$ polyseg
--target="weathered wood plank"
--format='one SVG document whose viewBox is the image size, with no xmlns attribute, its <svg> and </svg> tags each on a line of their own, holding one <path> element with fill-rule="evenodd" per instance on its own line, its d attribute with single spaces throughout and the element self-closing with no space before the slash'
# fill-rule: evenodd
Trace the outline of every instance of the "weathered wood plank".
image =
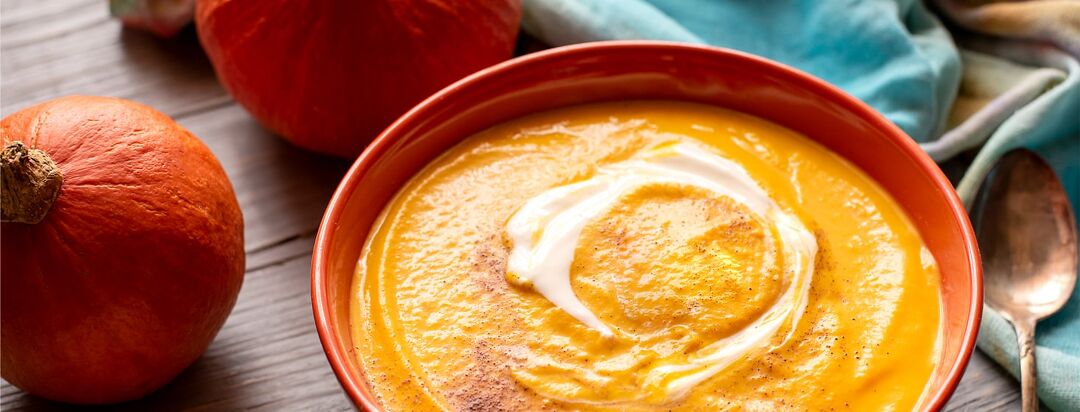
<svg viewBox="0 0 1080 412">
<path fill-rule="evenodd" d="M 293 237 L 314 233 L 330 196 L 350 162 L 339 159 L 322 156 L 298 149 L 267 131 L 238 106 L 231 104 L 216 109 L 180 118 L 179 122 L 204 141 L 221 161 L 233 184 L 245 218 L 245 243 L 248 251 L 257 250 Z"/>
<path fill-rule="evenodd" d="M 90 27 L 99 25 L 105 20 L 109 18 L 108 13 L 102 13 L 101 2 L 92 0 L 73 0 L 64 2 L 48 0 L 32 7 L 22 7 L 18 4 L 7 6 L 12 2 L 6 2 L 4 9 L 7 32 L 0 40 L 0 47 L 6 50 L 12 50 L 22 46 L 41 45 L 43 41 L 68 35 Z"/>
<path fill-rule="evenodd" d="M 72 94 L 104 95 L 128 98 L 148 104 L 174 117 L 230 101 L 228 96 L 215 79 L 213 71 L 198 42 L 191 26 L 174 39 L 162 40 L 140 32 L 122 29 L 118 21 L 108 17 L 107 3 L 103 0 L 75 0 L 12 2 L 5 0 L 0 15 L 0 78 L 2 82 L 0 114 L 6 115 L 30 104 L 54 97 Z"/>
<path fill-rule="evenodd" d="M 1020 411 L 1020 396 L 1017 383 L 1011 376 L 986 355 L 977 350 L 972 356 L 964 376 L 953 396 L 945 407 L 946 411 Z"/>
</svg>

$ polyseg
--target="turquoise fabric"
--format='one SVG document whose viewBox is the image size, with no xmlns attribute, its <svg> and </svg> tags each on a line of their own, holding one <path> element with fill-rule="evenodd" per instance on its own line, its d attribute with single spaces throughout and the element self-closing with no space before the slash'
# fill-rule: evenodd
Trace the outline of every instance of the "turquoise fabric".
<svg viewBox="0 0 1080 412">
<path fill-rule="evenodd" d="M 977 155 L 970 169 L 958 186 L 958 192 L 965 201 L 970 201 L 974 196 L 985 174 L 996 159 L 1009 150 L 1018 147 L 1027 147 L 1041 154 L 1055 169 L 1069 193 L 1075 213 L 1080 211 L 1080 113 L 1080 66 L 1075 59 L 1063 53 L 1046 50 L 1017 48 L 1003 51 L 1015 58 L 1061 70 L 1067 77 L 1026 106 L 1018 110 L 995 131 Z M 1049 407 L 1058 411 L 1080 411 L 1080 287 L 1077 287 L 1063 310 L 1039 323 L 1036 328 L 1036 354 L 1040 399 Z M 1000 314 L 985 309 L 979 339 L 979 348 L 1000 363 L 1015 376 L 1019 376 L 1018 351 L 1015 330 Z"/>
<path fill-rule="evenodd" d="M 960 79 L 959 55 L 947 32 L 919 1 L 855 0 L 839 2 L 788 1 L 632 0 L 526 0 L 523 24 L 529 33 L 553 46 L 599 40 L 632 39 L 670 40 L 709 44 L 749 52 L 799 68 L 838 86 L 874 107 L 919 141 L 930 139 L 942 131 Z"/>
<path fill-rule="evenodd" d="M 941 159 L 986 141 L 957 190 L 964 200 L 969 203 L 990 166 L 1007 150 L 1020 146 L 1033 148 L 1047 157 L 1063 179 L 1074 205 L 1080 205 L 1080 74 L 1075 58 L 1052 50 L 1024 45 L 989 51 L 1039 67 L 1051 67 L 1061 72 L 1045 91 L 1037 90 L 1035 99 L 1024 100 L 1021 109 L 981 117 L 994 119 L 994 124 L 974 125 L 970 130 L 981 130 L 981 136 L 953 136 L 945 141 L 935 142 L 944 132 L 961 77 L 961 62 L 956 44 L 934 15 L 917 0 L 770 0 L 764 1 L 676 0 L 524 0 L 523 26 L 529 33 L 552 46 L 600 40 L 633 39 L 671 40 L 716 45 L 760 55 L 804 70 L 838 86 L 877 109 Z M 1080 410 L 1080 288 L 1064 311 L 1038 324 L 1037 349 L 1041 399 L 1048 407 L 1063 411 Z M 1010 326 L 998 315 L 987 309 L 980 335 L 980 347 L 1015 375 L 1017 370 L 1015 337 Z"/>
</svg>

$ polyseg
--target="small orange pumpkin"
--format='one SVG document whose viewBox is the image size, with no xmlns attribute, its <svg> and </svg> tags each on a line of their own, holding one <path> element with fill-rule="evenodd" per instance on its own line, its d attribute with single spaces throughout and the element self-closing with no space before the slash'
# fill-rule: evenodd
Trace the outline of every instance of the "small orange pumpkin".
<svg viewBox="0 0 1080 412">
<path fill-rule="evenodd" d="M 432 93 L 469 74 L 512 57 L 522 11 L 521 0 L 304 0 L 197 0 L 195 18 L 199 38 L 224 88 L 264 126 L 302 148 L 353 159 L 389 124 Z"/>
<path fill-rule="evenodd" d="M 220 164 L 205 145 L 167 116 L 147 106 L 116 98 L 73 96 L 48 101 L 10 115 L 0 122 L 2 180 L 2 258 L 0 264 L 0 372 L 5 380 L 28 392 L 52 400 L 77 403 L 112 403 L 138 398 L 166 384 L 204 352 L 234 306 L 244 273 L 243 222 L 234 192 Z"/>
</svg>

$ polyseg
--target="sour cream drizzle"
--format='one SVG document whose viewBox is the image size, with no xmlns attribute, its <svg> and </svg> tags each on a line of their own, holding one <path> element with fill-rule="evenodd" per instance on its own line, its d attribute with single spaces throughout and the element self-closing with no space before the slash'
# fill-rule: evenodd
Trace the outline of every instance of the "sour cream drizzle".
<svg viewBox="0 0 1080 412">
<path fill-rule="evenodd" d="M 792 326 L 788 333 L 789 338 L 806 307 L 817 247 L 816 238 L 797 217 L 782 209 L 748 174 L 739 164 L 687 143 L 674 143 L 659 146 L 632 159 L 600 167 L 593 177 L 583 181 L 553 188 L 527 201 L 507 222 L 506 231 L 513 245 L 508 262 L 507 278 L 511 283 L 529 286 L 577 320 L 607 337 L 615 336 L 613 331 L 592 312 L 573 292 L 570 281 L 570 270 L 581 231 L 587 223 L 608 209 L 622 195 L 645 184 L 662 183 L 692 185 L 727 197 L 746 206 L 767 228 L 771 227 L 780 238 L 785 268 L 780 268 L 787 278 L 785 291 L 759 318 L 742 330 L 700 349 L 684 364 L 660 364 L 647 371 L 642 383 L 647 392 L 661 392 L 661 401 L 682 397 L 695 385 L 715 374 L 750 350 L 765 346 L 788 319 Z M 766 260 L 777 261 L 771 230 L 767 230 Z"/>
</svg>

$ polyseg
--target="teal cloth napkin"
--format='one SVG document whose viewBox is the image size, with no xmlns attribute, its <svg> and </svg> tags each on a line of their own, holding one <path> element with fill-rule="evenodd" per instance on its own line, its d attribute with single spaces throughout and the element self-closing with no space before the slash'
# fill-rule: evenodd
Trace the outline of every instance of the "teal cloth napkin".
<svg viewBox="0 0 1080 412">
<path fill-rule="evenodd" d="M 1054 167 L 1066 188 L 1075 212 L 1080 211 L 1080 66 L 1075 58 L 1050 48 L 1034 48 L 1027 44 L 996 41 L 992 43 L 968 43 L 975 47 L 1033 65 L 1018 68 L 1026 73 L 1012 77 L 1022 79 L 1009 92 L 1023 90 L 1026 82 L 1042 92 L 1029 103 L 1003 111 L 1010 114 L 993 132 L 981 147 L 971 166 L 957 187 L 958 193 L 965 202 L 970 202 L 990 167 L 1002 154 L 1015 147 L 1027 147 L 1041 154 Z M 1036 355 L 1040 399 L 1049 407 L 1058 411 L 1080 411 L 1080 288 L 1076 288 L 1064 308 L 1056 314 L 1039 322 L 1036 329 Z M 1011 325 L 999 314 L 987 308 L 984 312 L 978 344 L 981 349 L 1015 376 L 1019 376 L 1018 352 L 1015 333 Z M 1014 65 L 999 61 L 988 64 L 974 62 L 975 53 L 969 53 L 975 70 L 1000 71 L 1002 65 Z M 997 101 L 1005 100 L 1003 95 Z"/>
<path fill-rule="evenodd" d="M 1076 6 L 1057 4 L 1052 8 L 1037 8 L 1025 1 L 1024 10 L 1002 8 L 999 2 L 985 8 L 947 0 L 938 0 L 948 19 L 972 31 L 994 34 L 994 39 L 965 34 L 960 36 L 963 52 L 937 17 L 918 0 L 768 0 L 764 1 L 676 0 L 524 0 L 523 28 L 551 46 L 601 40 L 634 39 L 670 40 L 714 45 L 749 52 L 791 65 L 833 83 L 877 109 L 919 142 L 935 160 L 945 161 L 961 152 L 977 150 L 975 159 L 957 187 L 962 200 L 970 202 L 990 167 L 1002 154 L 1015 147 L 1031 147 L 1048 159 L 1062 178 L 1074 205 L 1080 206 L 1080 70 L 1076 57 L 1065 53 L 1080 43 L 1080 23 L 1068 20 Z M 1063 411 L 1080 411 L 1080 288 L 1063 311 L 1039 323 L 1036 337 L 1041 400 L 1049 407 Z M 986 309 L 978 346 L 1016 376 L 1018 369 L 1015 333 L 1001 316 Z M 1008 40 L 1010 36 L 1027 39 L 1023 41 Z"/>
</svg>

